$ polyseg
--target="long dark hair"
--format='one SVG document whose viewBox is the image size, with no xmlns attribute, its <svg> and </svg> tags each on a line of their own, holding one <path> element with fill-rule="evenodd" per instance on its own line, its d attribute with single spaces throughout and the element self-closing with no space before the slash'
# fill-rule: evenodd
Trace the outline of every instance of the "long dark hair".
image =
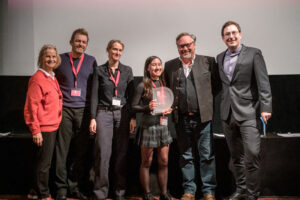
<svg viewBox="0 0 300 200">
<path fill-rule="evenodd" d="M 161 63 L 162 62 L 160 58 L 157 56 L 151 56 L 147 58 L 145 62 L 144 71 L 143 84 L 144 82 L 144 94 L 143 96 L 147 98 L 152 99 L 153 94 L 152 93 L 152 82 L 150 74 L 148 70 L 148 67 L 154 59 L 159 59 Z M 163 85 L 165 85 L 164 79 L 163 76 L 163 72 L 162 74 L 159 78 L 159 80 L 161 80 Z"/>
</svg>

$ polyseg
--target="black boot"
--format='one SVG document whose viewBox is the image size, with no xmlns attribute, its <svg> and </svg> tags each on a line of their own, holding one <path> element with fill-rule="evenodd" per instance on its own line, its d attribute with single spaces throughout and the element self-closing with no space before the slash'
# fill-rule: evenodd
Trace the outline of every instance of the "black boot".
<svg viewBox="0 0 300 200">
<path fill-rule="evenodd" d="M 245 200 L 247 198 L 247 194 L 246 191 L 237 191 L 235 192 L 230 196 L 229 197 L 227 200 Z"/>
<path fill-rule="evenodd" d="M 153 193 L 145 193 L 143 196 L 143 200 L 154 200 L 154 198 L 152 194 Z"/>
<path fill-rule="evenodd" d="M 167 192 L 166 194 L 161 194 L 160 196 L 160 200 L 172 200 L 172 196 Z"/>
</svg>

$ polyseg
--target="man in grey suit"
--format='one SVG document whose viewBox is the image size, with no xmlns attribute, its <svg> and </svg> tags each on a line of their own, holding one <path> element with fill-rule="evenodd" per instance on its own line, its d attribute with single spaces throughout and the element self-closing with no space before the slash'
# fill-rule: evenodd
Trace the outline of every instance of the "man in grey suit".
<svg viewBox="0 0 300 200">
<path fill-rule="evenodd" d="M 257 199 L 259 195 L 259 183 L 260 147 L 259 117 L 261 116 L 266 124 L 271 115 L 272 109 L 272 99 L 270 86 L 266 66 L 261 51 L 255 48 L 245 46 L 240 43 L 242 37 L 241 28 L 236 22 L 228 21 L 223 25 L 221 33 L 222 38 L 228 49 L 217 56 L 220 78 L 222 82 L 221 107 L 221 116 L 224 132 L 231 156 L 232 169 L 236 183 L 236 191 L 229 198 L 230 200 L 249 199 Z"/>
<path fill-rule="evenodd" d="M 195 55 L 196 37 L 192 34 L 186 33 L 182 33 L 177 36 L 176 41 L 177 46 L 180 57 L 166 62 L 164 71 L 165 75 L 166 86 L 172 89 L 175 98 L 173 106 L 173 115 L 176 127 L 178 148 L 180 153 L 180 166 L 183 176 L 183 184 L 184 193 L 180 200 L 194 200 L 197 187 L 195 181 L 195 168 L 194 166 L 197 162 L 195 153 L 198 153 L 200 160 L 200 171 L 202 183 L 202 192 L 204 196 L 204 200 L 215 200 L 216 179 L 215 168 L 215 157 L 213 149 L 213 140 L 211 126 L 211 122 L 213 114 L 213 93 L 217 91 L 217 86 L 211 83 L 218 83 L 218 73 L 215 58 L 206 56 Z M 192 148 L 196 146 L 196 151 Z"/>
</svg>

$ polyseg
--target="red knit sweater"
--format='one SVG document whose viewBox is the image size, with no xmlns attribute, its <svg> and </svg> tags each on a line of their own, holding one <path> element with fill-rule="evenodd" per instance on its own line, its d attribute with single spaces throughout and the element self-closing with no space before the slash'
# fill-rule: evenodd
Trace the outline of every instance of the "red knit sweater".
<svg viewBox="0 0 300 200">
<path fill-rule="evenodd" d="M 62 94 L 59 87 L 57 80 L 47 76 L 42 71 L 38 70 L 30 79 L 28 84 L 28 88 L 26 100 L 24 110 L 24 114 L 25 122 L 29 127 L 33 135 L 42 132 L 49 132 L 56 131 L 58 128 L 62 118 Z"/>
</svg>

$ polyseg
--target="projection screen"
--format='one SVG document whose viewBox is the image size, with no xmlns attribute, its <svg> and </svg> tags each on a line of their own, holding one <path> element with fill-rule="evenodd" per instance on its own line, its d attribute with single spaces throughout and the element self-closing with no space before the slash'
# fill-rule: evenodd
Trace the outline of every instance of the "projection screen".
<svg viewBox="0 0 300 200">
<path fill-rule="evenodd" d="M 90 41 L 86 53 L 96 57 L 98 65 L 107 61 L 106 46 L 110 39 L 119 39 L 123 41 L 125 46 L 121 62 L 132 67 L 135 76 L 142 76 L 145 59 L 149 56 L 154 55 L 160 56 L 164 62 L 178 56 L 175 39 L 180 32 L 189 32 L 197 35 L 196 52 L 203 55 L 215 56 L 226 48 L 221 38 L 220 28 L 226 20 L 233 20 L 239 23 L 242 29 L 242 43 L 246 45 L 256 47 L 261 49 L 265 58 L 269 74 L 300 74 L 300 0 L 225 0 L 132 0 L 3 0 L 1 4 L 0 75 L 26 76 L 34 73 L 37 68 L 37 61 L 38 53 L 42 45 L 50 43 L 56 45 L 60 53 L 70 51 L 69 41 L 73 30 L 80 27 L 86 28 L 90 36 Z"/>
</svg>

